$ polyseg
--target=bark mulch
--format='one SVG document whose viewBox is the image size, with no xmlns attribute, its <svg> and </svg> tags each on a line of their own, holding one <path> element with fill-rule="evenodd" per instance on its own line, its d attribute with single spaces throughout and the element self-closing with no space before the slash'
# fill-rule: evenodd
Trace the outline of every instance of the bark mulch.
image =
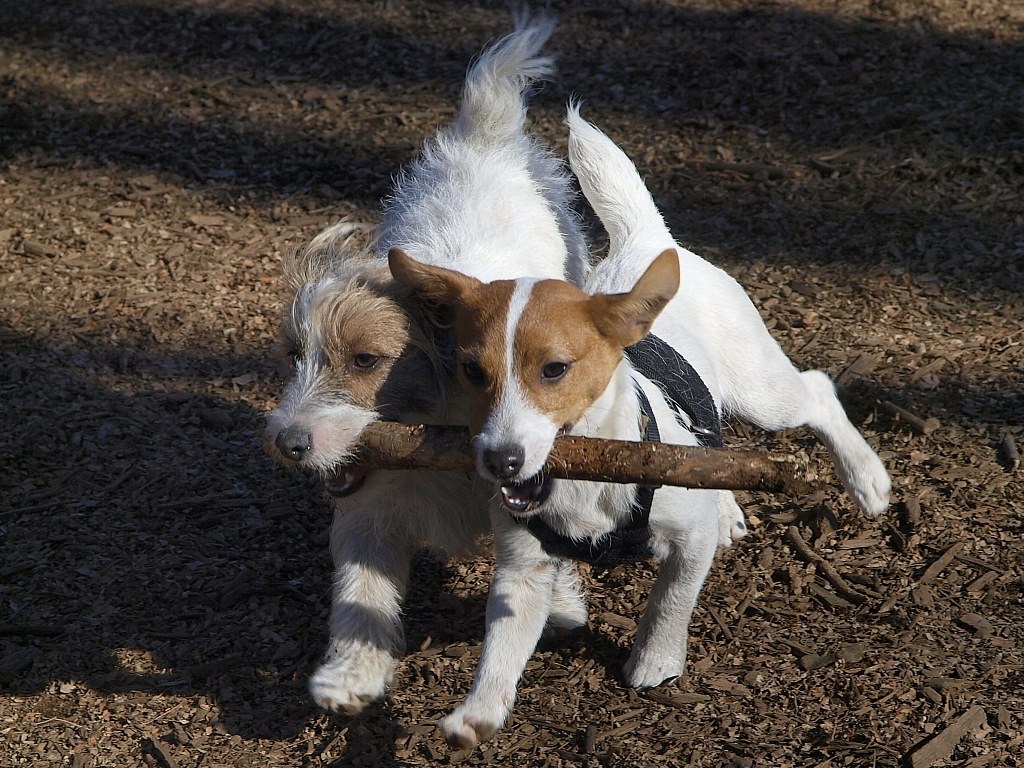
<svg viewBox="0 0 1024 768">
<path fill-rule="evenodd" d="M 485 42 L 509 28 L 501 3 L 226 0 L 90 0 L 78 3 L 0 0 L 0 764 L 7 766 L 376 766 L 445 763 L 557 766 L 1019 766 L 1024 752 L 1024 523 L 1019 448 L 1024 441 L 1024 10 L 1014 0 L 741 0 L 553 2 L 560 78 L 540 91 L 530 121 L 541 138 L 564 150 L 563 105 L 570 95 L 635 158 L 679 238 L 739 278 L 794 361 L 833 375 L 850 414 L 891 468 L 896 500 L 888 517 L 867 522 L 839 491 L 819 443 L 807 432 L 767 435 L 730 423 L 726 444 L 807 457 L 828 483 L 806 499 L 743 493 L 752 534 L 717 559 L 692 623 L 688 675 L 677 685 L 640 693 L 624 688 L 619 672 L 654 574 L 651 565 L 587 572 L 593 623 L 587 632 L 543 646 L 531 659 L 511 724 L 471 753 L 450 751 L 434 725 L 468 689 L 481 644 L 490 557 L 454 563 L 420 555 L 405 615 L 409 649 L 388 699 L 357 719 L 323 715 L 306 696 L 305 681 L 323 650 L 329 586 L 328 507 L 315 482 L 282 470 L 260 452 L 261 423 L 283 384 L 270 353 L 281 312 L 281 256 L 342 215 L 373 218 L 395 172 L 453 111 L 466 64 Z"/>
</svg>

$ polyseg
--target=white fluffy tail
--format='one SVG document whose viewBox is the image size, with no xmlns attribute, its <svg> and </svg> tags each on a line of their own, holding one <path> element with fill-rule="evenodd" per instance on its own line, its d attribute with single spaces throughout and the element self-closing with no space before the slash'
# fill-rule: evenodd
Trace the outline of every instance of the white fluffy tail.
<svg viewBox="0 0 1024 768">
<path fill-rule="evenodd" d="M 671 246 L 673 239 L 646 186 L 632 162 L 614 142 L 596 127 L 581 117 L 579 103 L 571 103 L 568 109 L 567 122 L 569 129 L 568 148 L 569 164 L 579 181 L 581 189 L 609 235 L 610 253 L 620 253 L 632 238 L 659 239 Z"/>
<path fill-rule="evenodd" d="M 526 118 L 525 94 L 533 82 L 550 76 L 554 70 L 552 57 L 540 55 L 540 51 L 552 35 L 555 25 L 554 19 L 544 15 L 531 18 L 524 12 L 518 12 L 515 19 L 515 30 L 486 49 L 468 72 L 464 87 L 462 101 L 455 127 L 455 134 L 471 140 L 477 139 L 488 142 L 508 140 L 523 130 Z"/>
</svg>

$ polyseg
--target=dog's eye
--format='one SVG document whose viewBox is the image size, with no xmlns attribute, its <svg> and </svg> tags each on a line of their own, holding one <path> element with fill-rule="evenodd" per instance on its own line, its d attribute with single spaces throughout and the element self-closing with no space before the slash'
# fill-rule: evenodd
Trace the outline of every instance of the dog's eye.
<svg viewBox="0 0 1024 768">
<path fill-rule="evenodd" d="M 300 339 L 291 327 L 286 325 L 281 331 L 276 349 L 280 362 L 294 366 L 302 352 Z"/>
<path fill-rule="evenodd" d="M 570 368 L 570 363 L 556 361 L 546 364 L 542 369 L 541 374 L 543 379 L 547 381 L 556 381 L 562 378 Z"/>
<path fill-rule="evenodd" d="M 289 375 L 297 369 L 301 351 L 298 345 L 285 338 L 276 348 L 274 354 L 274 358 L 279 372 L 283 375 Z"/>
<path fill-rule="evenodd" d="M 352 366 L 355 370 L 364 372 L 373 370 L 377 365 L 380 360 L 380 356 L 369 353 L 358 353 L 352 357 Z"/>
<path fill-rule="evenodd" d="M 481 366 L 475 360 L 465 360 L 462 365 L 463 372 L 468 382 L 474 385 L 481 385 L 486 381 L 486 376 Z"/>
</svg>

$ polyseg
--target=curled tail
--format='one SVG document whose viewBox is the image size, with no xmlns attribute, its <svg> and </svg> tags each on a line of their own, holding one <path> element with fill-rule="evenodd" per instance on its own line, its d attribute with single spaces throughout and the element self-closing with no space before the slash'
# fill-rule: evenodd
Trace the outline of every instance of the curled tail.
<svg viewBox="0 0 1024 768">
<path fill-rule="evenodd" d="M 540 55 L 540 51 L 552 35 L 555 25 L 554 18 L 542 15 L 530 19 L 525 12 L 518 12 L 515 19 L 515 30 L 486 49 L 470 69 L 466 77 L 460 109 L 455 126 L 455 134 L 472 140 L 495 141 L 508 140 L 521 132 L 526 121 L 526 106 L 524 98 L 528 89 L 533 82 L 550 76 L 554 70 L 552 57 Z"/>
<path fill-rule="evenodd" d="M 612 140 L 581 116 L 579 103 L 574 102 L 568 107 L 567 123 L 569 127 L 568 152 L 570 166 L 577 177 L 582 191 L 609 234 L 610 253 L 621 253 L 628 243 L 637 239 L 662 241 L 665 247 L 671 247 L 674 241 L 646 186 L 632 162 Z"/>
</svg>

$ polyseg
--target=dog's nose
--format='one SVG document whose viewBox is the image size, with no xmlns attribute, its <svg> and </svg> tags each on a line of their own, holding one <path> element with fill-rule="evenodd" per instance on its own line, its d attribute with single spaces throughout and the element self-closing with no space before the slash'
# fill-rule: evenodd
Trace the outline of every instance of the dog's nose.
<svg viewBox="0 0 1024 768">
<path fill-rule="evenodd" d="M 497 477 L 503 479 L 508 479 L 516 475 L 522 467 L 525 459 L 525 452 L 523 447 L 519 445 L 504 445 L 497 448 L 484 450 L 482 456 L 484 466 Z"/>
<path fill-rule="evenodd" d="M 285 458 L 295 461 L 301 461 L 305 455 L 312 447 L 312 437 L 311 433 L 301 428 L 293 426 L 280 431 L 275 440 L 275 445 Z"/>
</svg>

